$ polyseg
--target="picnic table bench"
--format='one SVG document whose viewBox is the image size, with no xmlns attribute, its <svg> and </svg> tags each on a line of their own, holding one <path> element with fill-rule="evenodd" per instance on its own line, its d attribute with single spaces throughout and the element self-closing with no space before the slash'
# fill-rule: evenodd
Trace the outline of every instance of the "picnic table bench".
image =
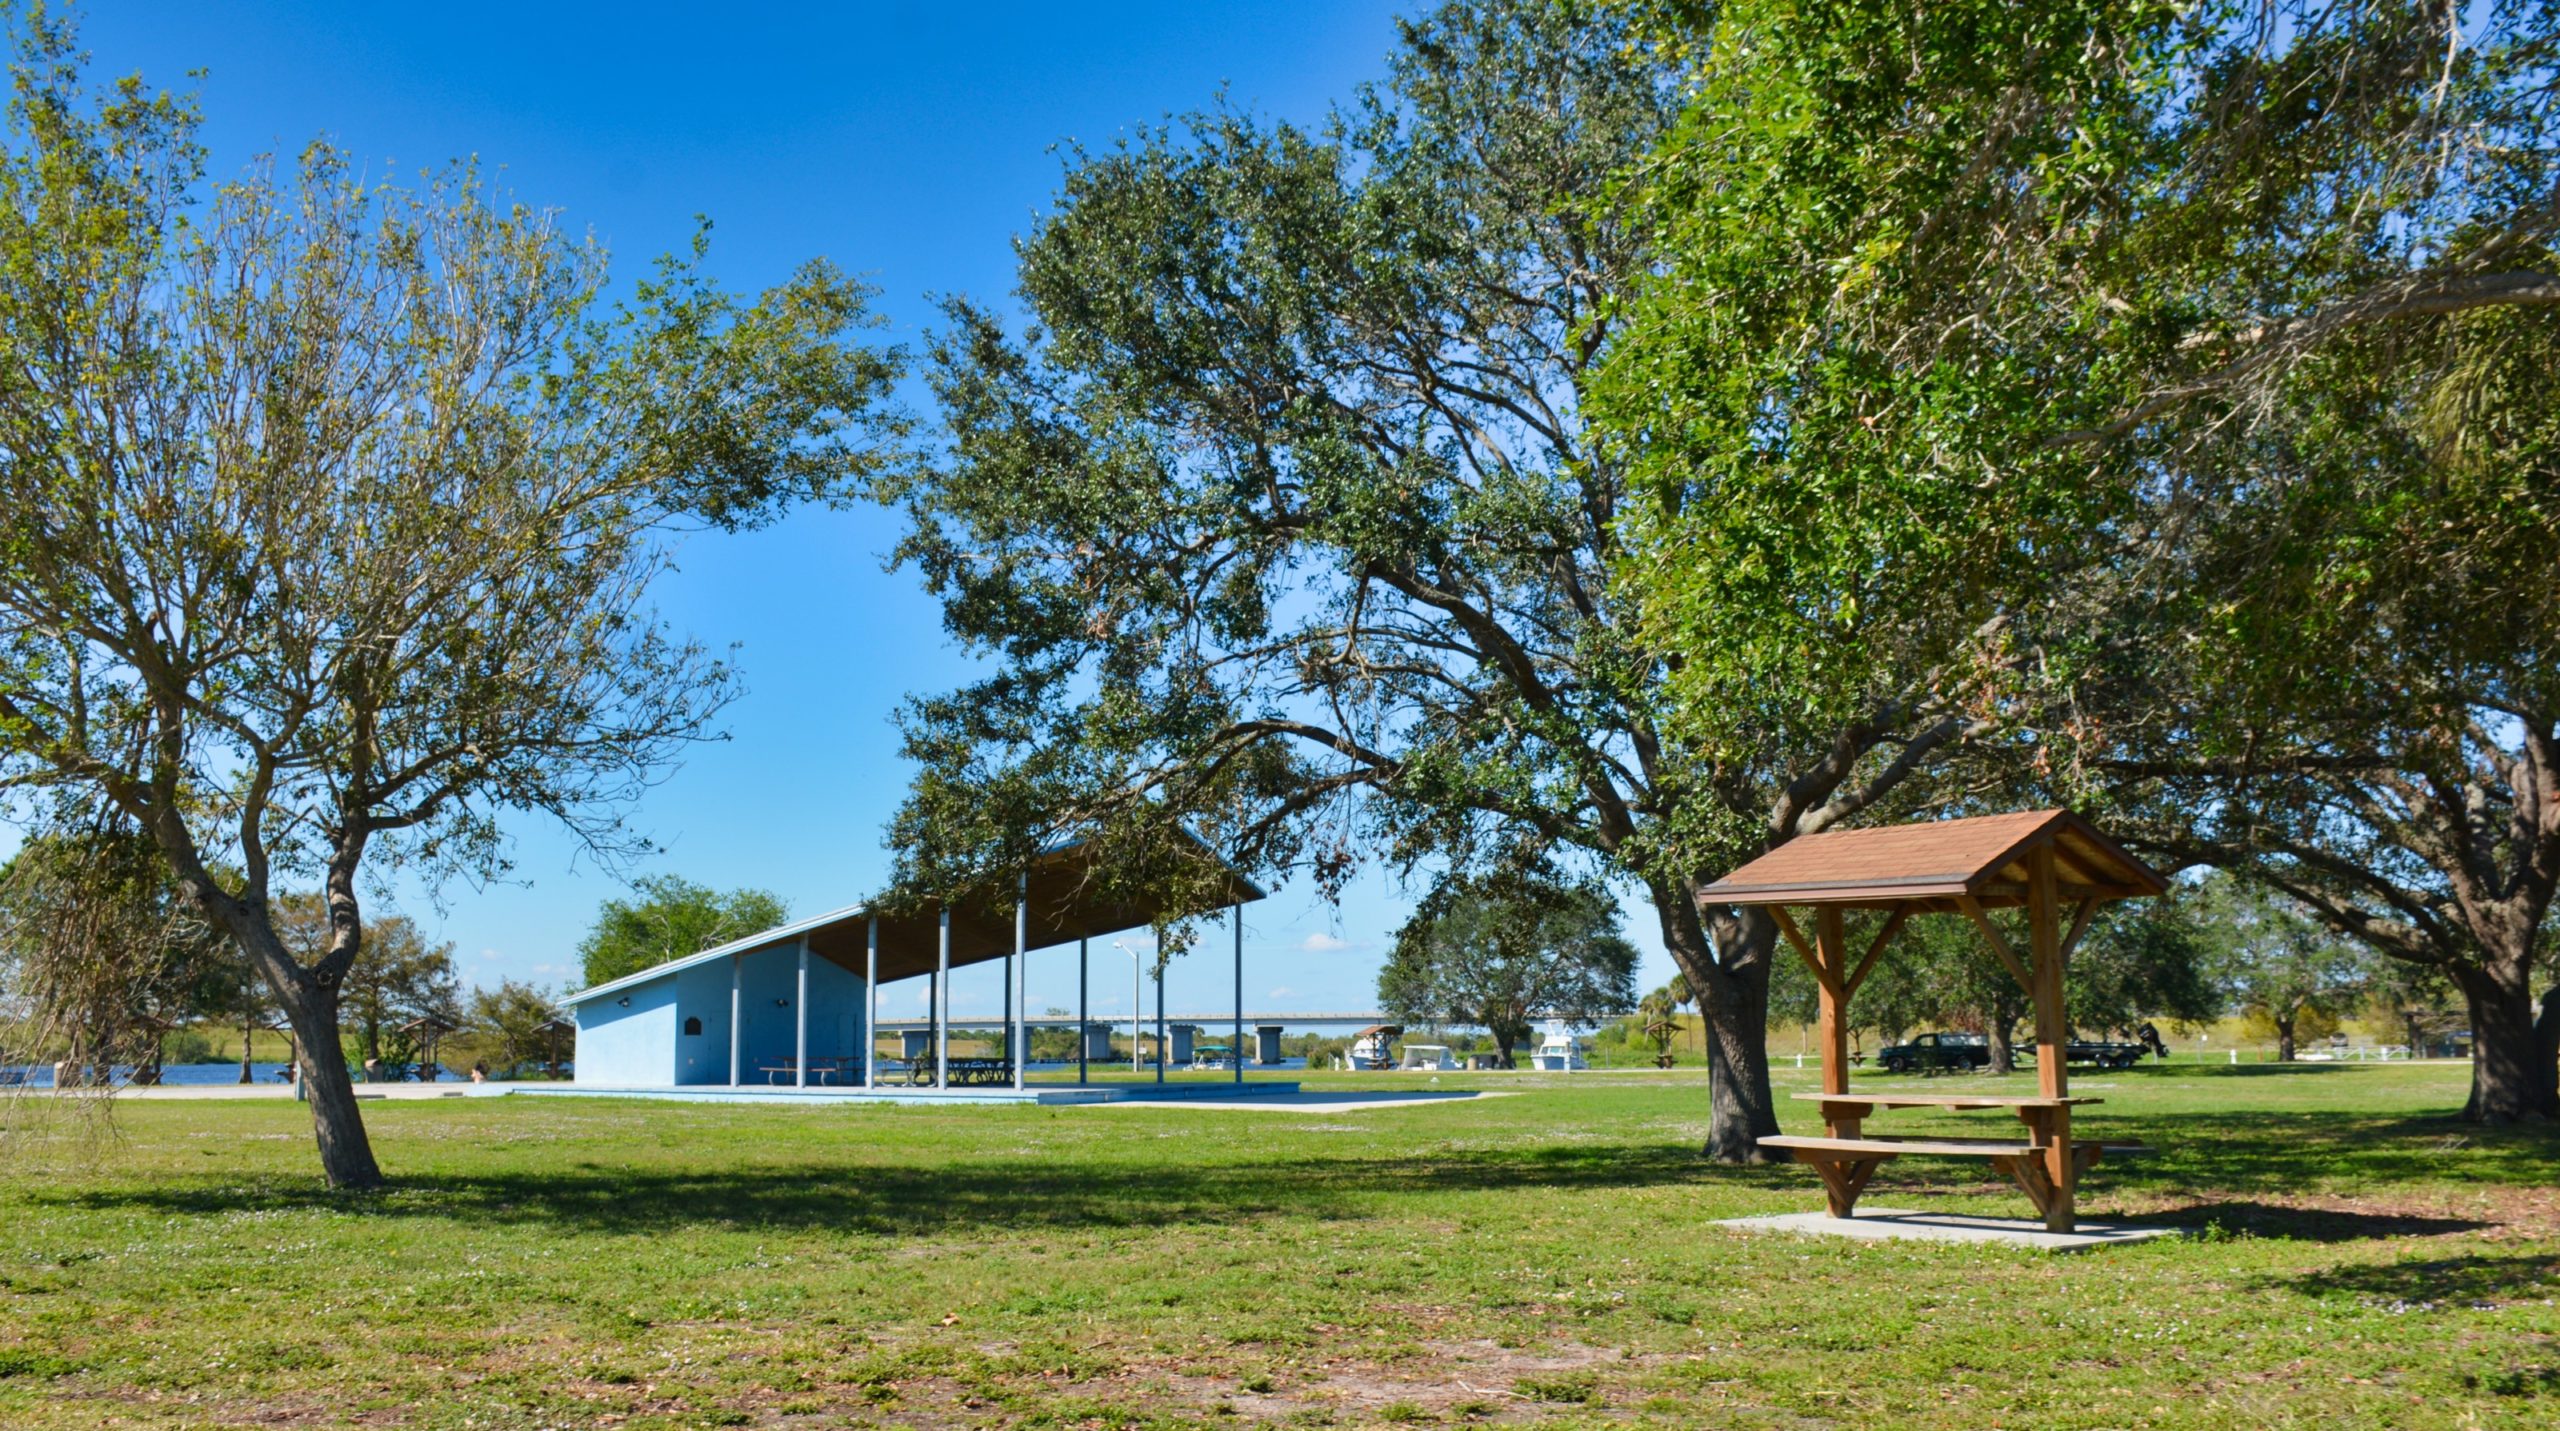
<svg viewBox="0 0 2560 1431">
<path fill-rule="evenodd" d="M 822 1084 L 832 1081 L 840 1081 L 846 1069 L 847 1059 L 831 1057 L 813 1057 L 808 1061 L 809 1078 Z M 778 1085 L 787 1080 L 797 1083 L 799 1079 L 799 1069 L 795 1056 L 781 1056 L 778 1063 L 759 1065 L 757 1070 L 768 1075 L 769 1085 Z"/>
<path fill-rule="evenodd" d="M 2069 1129 L 2070 1108 L 2104 1101 L 2092 1097 L 1904 1094 L 1887 1093 L 1799 1093 L 1796 1099 L 1821 1104 L 1827 1136 L 1779 1135 L 1760 1138 L 1761 1147 L 1782 1150 L 1814 1169 L 1824 1182 L 1829 1212 L 1848 1218 L 1874 1169 L 1899 1156 L 1979 1157 L 2019 1186 L 2040 1214 L 2051 1217 L 2058 1209 L 2057 1189 L 2067 1190 L 2105 1154 L 2132 1155 L 2150 1151 L 2139 1143 L 2072 1140 Z M 1863 1124 L 1875 1111 L 1918 1107 L 1941 1111 L 2012 1111 L 2025 1123 L 2024 1138 L 1886 1137 L 1865 1134 Z"/>
</svg>

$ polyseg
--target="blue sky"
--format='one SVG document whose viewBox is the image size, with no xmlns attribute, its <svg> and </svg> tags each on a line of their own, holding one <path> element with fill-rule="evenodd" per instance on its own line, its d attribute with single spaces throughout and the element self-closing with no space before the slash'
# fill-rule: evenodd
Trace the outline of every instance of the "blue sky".
<svg viewBox="0 0 2560 1431">
<path fill-rule="evenodd" d="M 138 71 L 157 84 L 200 89 L 217 172 L 327 136 L 380 173 L 401 174 L 473 155 L 517 196 L 598 234 L 624 277 L 688 238 L 697 213 L 714 220 L 712 268 L 732 288 L 755 290 L 820 254 L 878 284 L 893 339 L 913 346 L 931 321 L 934 295 L 1010 296 L 1012 237 L 1033 223 L 1058 185 L 1064 142 L 1100 146 L 1130 129 L 1216 99 L 1306 123 L 1382 70 L 1401 6 L 1358 0 L 1257 3 L 917 4 L 294 4 L 279 0 L 101 0 L 87 7 L 82 34 L 100 76 Z M 911 574 L 881 568 L 900 527 L 892 513 L 805 509 L 764 533 L 692 540 L 657 598 L 672 624 L 715 644 L 737 641 L 749 692 L 728 714 L 729 742 L 699 749 L 630 816 L 666 853 L 637 870 L 774 890 L 804 916 L 856 901 L 880 887 L 889 865 L 881 834 L 906 782 L 890 718 L 903 693 L 953 686 L 971 672 Z M 622 888 L 551 828 L 519 821 L 513 883 L 445 890 L 440 910 L 409 889 L 401 906 L 457 950 L 467 980 L 574 981 L 574 946 L 599 902 Z M 1372 875 L 1336 910 L 1297 886 L 1247 910 L 1247 1001 L 1257 1009 L 1342 1010 L 1372 1007 L 1377 960 L 1410 903 L 1404 892 Z M 1178 961 L 1167 989 L 1175 1008 L 1224 1006 L 1226 959 Z M 1072 953 L 1033 959 L 1032 1006 L 1073 1005 Z M 1125 1011 L 1128 960 L 1096 951 L 1095 1012 Z M 1646 987 L 1670 977 L 1649 910 L 1634 905 L 1627 931 L 1647 952 Z M 994 975 L 972 970 L 955 980 L 956 1008 L 996 1007 Z"/>
</svg>

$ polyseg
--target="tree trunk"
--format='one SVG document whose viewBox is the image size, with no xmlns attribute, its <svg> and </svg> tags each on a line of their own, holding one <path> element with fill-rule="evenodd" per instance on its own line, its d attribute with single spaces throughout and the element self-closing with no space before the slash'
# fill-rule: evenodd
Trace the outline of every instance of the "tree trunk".
<svg viewBox="0 0 2560 1431">
<path fill-rule="evenodd" d="M 1757 1140 L 1779 1133 L 1767 1059 L 1768 963 L 1776 935 L 1774 924 L 1758 909 L 1718 918 L 1717 941 L 1711 946 L 1687 887 L 1652 891 L 1666 946 L 1687 978 L 1701 1011 L 1709 1071 L 1710 1122 L 1704 1155 L 1718 1162 L 1749 1164 L 1770 1161 Z"/>
<path fill-rule="evenodd" d="M 233 899 L 210 885 L 198 897 L 221 921 L 281 1008 L 293 1037 L 296 1080 L 312 1114 L 324 1178 L 332 1188 L 357 1191 L 379 1188 L 384 1181 L 371 1150 L 345 1058 L 340 1026 L 341 978 L 354 945 L 353 900 L 348 898 L 349 926 L 346 951 L 334 952 L 315 968 L 302 965 L 284 947 L 270 922 L 263 897 L 255 902 Z M 333 891 L 348 883 L 344 871 L 332 870 Z"/>
<path fill-rule="evenodd" d="M 1988 1069 L 1989 1073 L 2005 1075 L 2016 1072 L 2015 1051 L 2012 1035 L 2013 1021 L 1996 1008 L 1986 1023 L 1986 1041 L 1988 1049 Z"/>
<path fill-rule="evenodd" d="M 2290 1063 L 2295 1060 L 2295 1018 L 2289 1016 L 2272 1019 L 2278 1035 L 2277 1061 Z"/>
<path fill-rule="evenodd" d="M 2451 972 L 2466 997 L 2473 1038 L 2473 1075 L 2471 1093 L 2464 1112 L 2464 1120 L 2493 1125 L 2560 1120 L 2560 1066 L 2555 1066 L 2555 1040 L 2560 1040 L 2560 1003 L 2546 995 L 2538 1022 L 2529 989 L 2526 960 L 2492 953 L 2485 966 L 2455 965 Z"/>
<path fill-rule="evenodd" d="M 323 1174 L 331 1187 L 343 1190 L 367 1190 L 381 1186 L 384 1181 L 370 1146 L 346 1062 L 338 1022 L 338 996 L 335 988 L 308 984 L 285 992 L 282 1000 L 296 1037 L 297 1077 L 312 1114 Z"/>
<path fill-rule="evenodd" d="M 254 1027 L 254 1013 L 244 1013 L 243 1040 L 238 1083 L 246 1085 L 254 1082 L 252 1062 Z"/>
</svg>

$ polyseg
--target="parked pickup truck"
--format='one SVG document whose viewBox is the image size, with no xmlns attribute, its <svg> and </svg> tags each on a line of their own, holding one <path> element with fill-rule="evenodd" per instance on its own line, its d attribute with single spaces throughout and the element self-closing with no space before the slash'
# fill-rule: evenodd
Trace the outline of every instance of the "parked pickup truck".
<svg viewBox="0 0 2560 1431">
<path fill-rule="evenodd" d="M 1987 1039 L 1979 1034 L 1932 1032 L 1918 1035 L 1906 1043 L 1887 1047 L 1877 1054 L 1877 1061 L 1887 1072 L 1898 1073 L 1925 1071 L 1981 1069 L 1988 1066 L 1990 1057 Z"/>
</svg>

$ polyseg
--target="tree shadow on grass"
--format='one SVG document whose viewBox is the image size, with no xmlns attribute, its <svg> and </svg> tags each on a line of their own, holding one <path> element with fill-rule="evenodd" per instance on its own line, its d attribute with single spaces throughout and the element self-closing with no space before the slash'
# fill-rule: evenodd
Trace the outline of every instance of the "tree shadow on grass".
<svg viewBox="0 0 2560 1431">
<path fill-rule="evenodd" d="M 2249 1201 L 2215 1200 L 2141 1214 L 2145 1223 L 2279 1239 L 2324 1243 L 2435 1236 L 2483 1230 L 2494 1225 L 2477 1219 L 2399 1212 L 2292 1206 Z"/>
<path fill-rule="evenodd" d="M 2560 1253 L 2527 1253 L 2510 1255 L 2478 1255 L 2335 1267 L 2289 1277 L 2265 1279 L 2259 1286 L 2286 1289 L 2313 1296 L 2346 1295 L 2414 1311 L 2444 1305 L 2477 1306 L 2522 1300 L 2541 1301 L 2560 1291 Z"/>
<path fill-rule="evenodd" d="M 1783 1164 L 1744 1168 L 1705 1163 L 1688 1143 L 1623 1137 L 1612 1141 L 1373 1154 L 1240 1156 L 1226 1142 L 1192 1162 L 1154 1152 L 1144 1159 L 1104 1155 L 1045 1163 L 1026 1157 L 884 1157 L 720 1160 L 711 1153 L 670 1161 L 659 1147 L 635 1147 L 631 1160 L 404 1175 L 387 1193 L 352 1198 L 297 1179 L 183 1179 L 32 1193 L 61 1206 L 200 1216 L 304 1207 L 373 1216 L 548 1224 L 610 1234 L 731 1225 L 927 1238 L 955 1228 L 1181 1228 L 1274 1217 L 1371 1218 L 1393 1199 L 1487 1192 L 1602 1193 L 1674 1186 L 1721 1194 L 1812 1195 L 1818 1187 L 1809 1169 Z M 2203 1118 L 2175 1113 L 2089 1120 L 2083 1135 L 2141 1136 L 2157 1154 L 2102 1162 L 2085 1188 L 2190 1204 L 2191 1220 L 2319 1241 L 2471 1230 L 2487 1224 L 2394 1211 L 2350 1214 L 2277 1206 L 2281 1195 L 2317 1190 L 2334 1197 L 2394 1186 L 2545 1186 L 2560 1140 L 2545 1130 L 2482 1131 L 2445 1118 L 2232 1112 Z M 1875 1196 L 2002 1197 L 2009 1189 L 1977 1161 L 1907 1158 L 1878 1173 Z"/>
<path fill-rule="evenodd" d="M 2457 1181 L 2519 1187 L 2547 1186 L 2555 1157 L 2560 1157 L 2560 1137 L 2546 1129 L 2483 1129 L 2448 1116 L 2372 1116 L 2325 1112 L 2233 1112 L 2203 1116 L 2175 1113 L 2097 1118 L 2074 1124 L 2076 1133 L 2113 1139 L 2135 1134 L 2153 1150 L 2148 1155 L 2103 1162 L 2098 1176 L 2131 1185 L 2244 1193 Z"/>
<path fill-rule="evenodd" d="M 1718 1178 L 1726 1186 L 1790 1187 L 1786 1168 L 1714 1168 L 1684 1145 L 1588 1145 L 1508 1151 L 1435 1150 L 1428 1157 L 1329 1157 L 1193 1164 L 1026 1166 L 1024 1159 L 888 1163 L 795 1163 L 716 1167 L 608 1166 L 589 1160 L 541 1170 L 407 1176 L 379 1195 L 344 1195 L 309 1184 L 188 1181 L 63 1191 L 47 1199 L 70 1207 L 196 1217 L 303 1208 L 366 1216 L 548 1224 L 607 1234 L 643 1234 L 726 1224 L 793 1230 L 829 1230 L 887 1237 L 927 1237 L 962 1228 L 1135 1229 L 1224 1224 L 1265 1217 L 1364 1218 L 1379 1213 L 1378 1198 L 1492 1191 L 1566 1192 L 1628 1190 Z"/>
</svg>

